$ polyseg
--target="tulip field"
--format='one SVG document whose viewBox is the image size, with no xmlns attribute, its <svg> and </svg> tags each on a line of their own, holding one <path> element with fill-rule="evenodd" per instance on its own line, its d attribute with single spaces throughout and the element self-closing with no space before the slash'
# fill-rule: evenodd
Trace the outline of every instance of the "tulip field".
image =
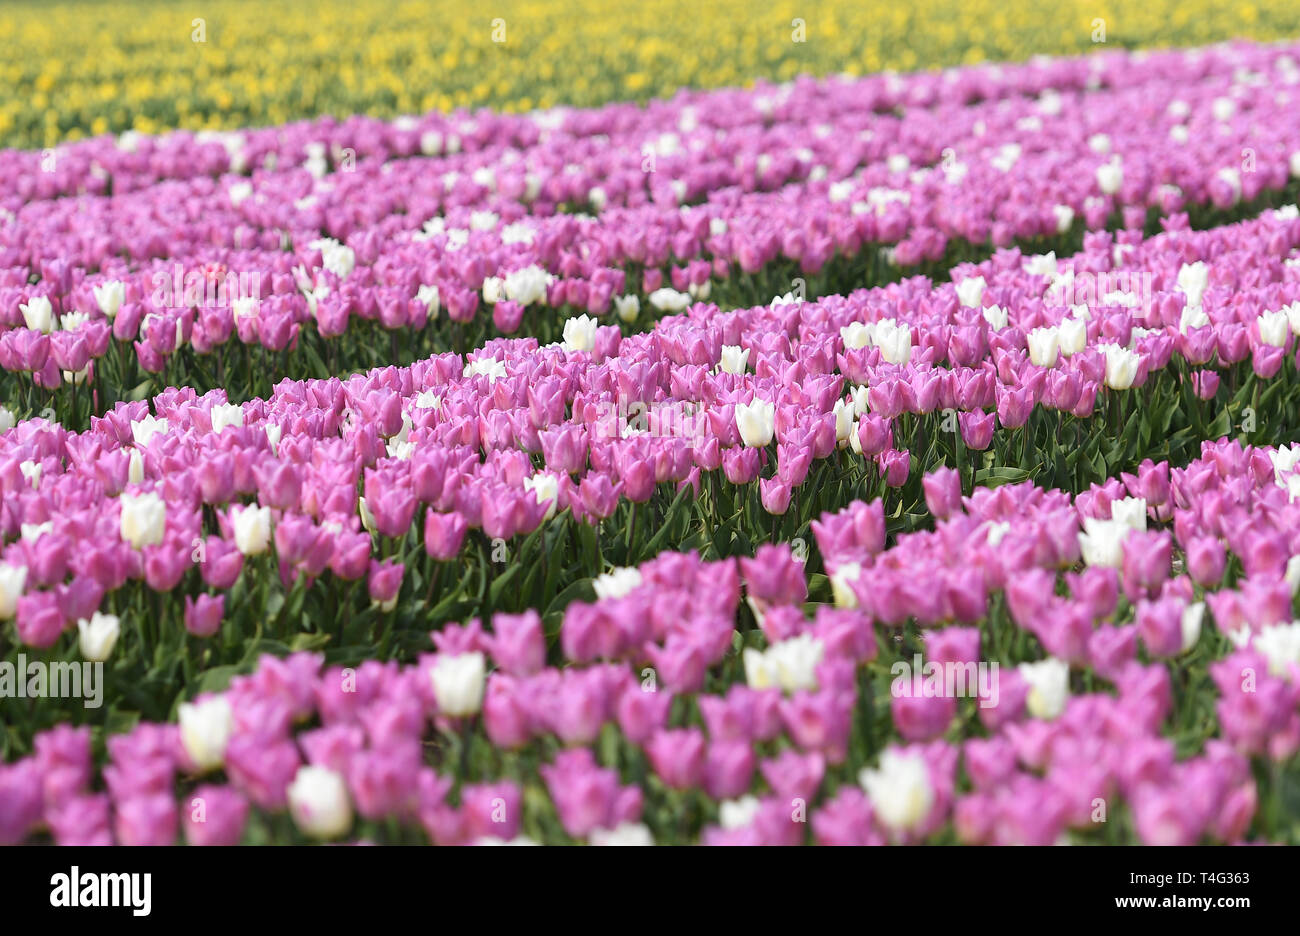
<svg viewBox="0 0 1300 936">
<path fill-rule="evenodd" d="M 314 20 L 292 4 L 214 0 L 205 11 L 131 0 L 122 5 L 16 3 L 0 35 L 20 47 L 0 68 L 0 376 L 0 844 L 1184 845 L 1300 843 L 1300 13 L 1291 4 L 1071 3 L 1022 15 L 991 3 L 721 5 L 698 15 L 683 1 L 514 0 L 466 14 L 459 4 L 324 0 Z"/>
</svg>

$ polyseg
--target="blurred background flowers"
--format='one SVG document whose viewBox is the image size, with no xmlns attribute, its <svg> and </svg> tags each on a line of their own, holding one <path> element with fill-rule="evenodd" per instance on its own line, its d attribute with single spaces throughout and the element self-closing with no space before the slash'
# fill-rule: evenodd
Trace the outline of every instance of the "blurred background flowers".
<svg viewBox="0 0 1300 936">
<path fill-rule="evenodd" d="M 859 74 L 1081 53 L 1100 48 L 1194 46 L 1232 38 L 1273 39 L 1297 32 L 1300 6 L 1290 0 L 1220 3 L 1207 0 L 1070 0 L 1049 4 L 1008 4 L 991 0 L 915 0 L 905 3 L 851 0 L 798 0 L 759 4 L 738 0 L 499 0 L 471 6 L 456 0 L 323 0 L 310 4 L 280 0 L 210 0 L 181 4 L 164 0 L 52 3 L 24 0 L 7 4 L 0 26 L 0 89 L 0 146 L 35 148 L 108 132 L 230 128 L 276 124 L 305 117 L 362 113 L 377 117 L 483 107 L 512 111 L 670 96 L 679 88 L 728 86 L 839 72 Z"/>
</svg>

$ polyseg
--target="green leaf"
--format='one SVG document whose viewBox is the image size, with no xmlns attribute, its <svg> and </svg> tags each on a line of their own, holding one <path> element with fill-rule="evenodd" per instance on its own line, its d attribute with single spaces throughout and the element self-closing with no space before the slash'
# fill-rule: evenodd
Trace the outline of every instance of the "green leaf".
<svg viewBox="0 0 1300 936">
<path fill-rule="evenodd" d="M 975 477 L 977 484 L 992 488 L 1007 484 L 1019 483 L 1028 479 L 1031 473 L 1029 469 L 1003 466 L 983 469 L 976 472 Z"/>
<path fill-rule="evenodd" d="M 489 588 L 489 599 L 492 609 L 497 608 L 500 596 L 504 589 L 514 581 L 521 567 L 520 563 L 516 561 L 509 564 L 505 571 L 494 578 Z"/>
<path fill-rule="evenodd" d="M 323 648 L 333 639 L 329 633 L 300 633 L 295 635 L 289 643 L 289 649 L 293 652 L 317 650 Z"/>
<path fill-rule="evenodd" d="M 554 620 L 558 621 L 558 617 L 571 602 L 581 599 L 593 601 L 595 597 L 590 578 L 572 584 L 559 593 L 549 604 L 543 616 L 547 622 Z"/>
<path fill-rule="evenodd" d="M 304 353 L 310 368 L 312 376 L 321 379 L 329 378 L 330 374 L 329 369 L 320 357 L 312 342 L 306 340 L 300 346 Z"/>
<path fill-rule="evenodd" d="M 200 694 L 222 692 L 227 689 L 232 678 L 242 672 L 246 668 L 239 665 L 224 665 L 207 670 L 199 679 L 191 698 Z"/>
</svg>

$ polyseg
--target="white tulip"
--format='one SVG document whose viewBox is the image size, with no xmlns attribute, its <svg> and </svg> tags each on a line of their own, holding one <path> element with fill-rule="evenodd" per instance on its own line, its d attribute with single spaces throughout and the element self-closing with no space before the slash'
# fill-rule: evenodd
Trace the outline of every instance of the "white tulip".
<svg viewBox="0 0 1300 936">
<path fill-rule="evenodd" d="M 439 711 L 445 715 L 456 717 L 473 715 L 481 709 L 486 675 L 484 656 L 480 651 L 458 654 L 439 654 L 430 675 Z"/>
<path fill-rule="evenodd" d="M 131 484 L 139 484 L 144 480 L 145 472 L 143 454 L 137 449 L 133 447 L 129 449 L 128 464 L 128 482 Z"/>
<path fill-rule="evenodd" d="M 500 236 L 503 244 L 510 245 L 530 245 L 535 241 L 536 233 L 530 225 L 524 222 L 515 222 L 502 228 Z"/>
<path fill-rule="evenodd" d="M 214 405 L 209 413 L 214 434 L 218 434 L 228 426 L 243 427 L 243 411 L 241 405 L 227 403 Z"/>
<path fill-rule="evenodd" d="M 23 595 L 27 576 L 27 568 L 23 566 L 16 566 L 5 563 L 0 563 L 0 621 L 12 619 L 16 612 L 17 601 Z"/>
<path fill-rule="evenodd" d="M 244 556 L 258 555 L 267 552 L 272 534 L 271 508 L 252 505 L 248 505 L 232 510 L 231 518 L 236 546 Z"/>
<path fill-rule="evenodd" d="M 1115 195 L 1121 190 L 1123 182 L 1123 169 L 1117 160 L 1098 166 L 1096 173 L 1098 186 L 1102 193 L 1108 195 Z"/>
<path fill-rule="evenodd" d="M 1291 329 L 1287 311 L 1279 310 L 1265 312 L 1258 317 L 1257 323 L 1261 341 L 1265 344 L 1277 347 L 1286 347 Z"/>
<path fill-rule="evenodd" d="M 747 647 L 742 655 L 747 684 L 754 689 L 780 688 L 788 694 L 803 689 L 812 691 L 817 689 L 815 669 L 821 662 L 824 655 L 824 644 L 809 632 L 774 644 L 763 651 Z"/>
<path fill-rule="evenodd" d="M 226 748 L 233 730 L 233 712 L 230 704 L 224 696 L 216 696 L 197 703 L 183 703 L 179 706 L 178 717 L 181 743 L 189 758 L 200 771 L 208 771 L 220 767 L 224 762 Z"/>
<path fill-rule="evenodd" d="M 1061 322 L 1058 328 L 1058 348 L 1061 355 L 1068 357 L 1083 350 L 1086 346 L 1087 340 L 1087 321 L 1083 319 L 1074 317 L 1068 317 Z"/>
<path fill-rule="evenodd" d="M 547 295 L 547 287 L 552 277 L 536 264 L 508 274 L 505 278 L 503 286 L 504 293 L 507 299 L 526 306 L 536 303 L 545 304 Z"/>
<path fill-rule="evenodd" d="M 1023 149 L 1018 143 L 1006 143 L 1001 146 L 995 156 L 990 159 L 990 164 L 1000 172 L 1007 173 L 1014 167 L 1021 157 Z"/>
<path fill-rule="evenodd" d="M 721 356 L 719 368 L 722 372 L 730 374 L 744 374 L 747 369 L 750 349 L 737 346 L 724 345 L 721 350 Z"/>
<path fill-rule="evenodd" d="M 1105 380 L 1106 386 L 1115 390 L 1126 390 L 1132 387 L 1136 377 L 1141 359 L 1137 353 L 1113 344 L 1108 343 L 1100 346 L 1106 356 Z"/>
<path fill-rule="evenodd" d="M 912 349 L 911 328 L 906 324 L 900 324 L 891 319 L 885 319 L 876 323 L 874 331 L 875 344 L 880 350 L 882 359 L 891 364 L 899 366 L 907 364 L 910 360 Z"/>
<path fill-rule="evenodd" d="M 367 505 L 365 497 L 361 496 L 358 500 L 358 512 L 364 530 L 372 536 L 376 534 L 374 517 Z"/>
<path fill-rule="evenodd" d="M 486 376 L 491 383 L 498 379 L 506 376 L 507 370 L 504 362 L 495 358 L 489 357 L 485 358 L 477 358 L 469 361 L 464 370 L 464 375 L 468 377 L 480 375 Z M 578 320 L 570 319 L 566 326 L 566 332 L 570 324 Z M 574 350 L 572 347 L 567 350 Z"/>
<path fill-rule="evenodd" d="M 82 619 L 77 622 L 79 634 L 79 648 L 83 658 L 91 662 L 103 662 L 109 658 L 121 632 L 120 619 L 116 616 L 95 611 L 89 620 Z"/>
<path fill-rule="evenodd" d="M 53 531 L 53 525 L 52 521 L 47 521 L 40 523 L 34 523 L 22 522 L 20 525 L 20 538 L 25 542 L 34 543 L 39 540 L 42 536 Z"/>
<path fill-rule="evenodd" d="M 1209 269 L 1205 262 L 1197 261 L 1191 264 L 1183 264 L 1177 274 L 1176 285 L 1187 297 L 1186 305 L 1192 307 L 1200 307 L 1204 293 L 1208 286 Z"/>
<path fill-rule="evenodd" d="M 65 331 L 75 331 L 85 324 L 89 321 L 89 316 L 81 312 L 73 311 L 59 316 L 59 327 Z"/>
<path fill-rule="evenodd" d="M 1185 335 L 1191 330 L 1205 327 L 1211 324 L 1208 315 L 1199 304 L 1194 306 L 1185 305 L 1180 314 L 1179 331 Z"/>
<path fill-rule="evenodd" d="M 523 480 L 523 486 L 533 493 L 538 503 L 547 507 L 543 520 L 551 520 L 556 513 L 559 496 L 559 480 L 557 475 L 549 472 L 539 472 Z"/>
<path fill-rule="evenodd" d="M 1283 446 L 1267 451 L 1275 471 L 1275 481 L 1280 485 L 1284 485 L 1284 479 L 1300 462 L 1300 444 L 1294 443 L 1289 446 Z"/>
<path fill-rule="evenodd" d="M 590 833 L 589 843 L 594 846 L 653 846 L 655 843 L 650 829 L 642 823 L 624 822 L 611 829 L 596 828 Z"/>
<path fill-rule="evenodd" d="M 344 778 L 338 773 L 326 767 L 308 764 L 300 767 L 286 790 L 290 814 L 299 830 L 310 837 L 323 840 L 337 837 L 347 832 L 352 824 L 352 810 Z"/>
<path fill-rule="evenodd" d="M 1075 216 L 1075 210 L 1068 205 L 1058 204 L 1053 207 L 1053 212 L 1056 222 L 1056 229 L 1059 234 L 1063 234 L 1069 231 L 1073 224 Z"/>
<path fill-rule="evenodd" d="M 237 207 L 245 200 L 253 194 L 253 187 L 251 182 L 243 181 L 239 181 L 231 184 L 227 190 L 227 195 L 233 207 Z"/>
<path fill-rule="evenodd" d="M 1254 649 L 1267 659 L 1270 675 L 1277 677 L 1287 677 L 1291 665 L 1300 665 L 1300 621 L 1264 626 L 1254 637 L 1252 642 Z"/>
<path fill-rule="evenodd" d="M 25 303 L 19 305 L 20 310 L 27 328 L 48 334 L 54 329 L 54 318 L 52 304 L 47 296 L 33 296 Z"/>
<path fill-rule="evenodd" d="M 860 576 L 862 569 L 861 564 L 854 562 L 848 562 L 837 565 L 829 575 L 834 605 L 839 608 L 852 608 L 857 607 L 859 603 L 857 595 L 851 586 Z M 851 439 L 856 439 L 856 433 L 854 433 Z"/>
<path fill-rule="evenodd" d="M 145 447 L 155 435 L 166 434 L 169 430 L 167 418 L 156 418 L 150 415 L 145 415 L 144 417 L 131 423 L 131 431 L 135 445 Z"/>
<path fill-rule="evenodd" d="M 1180 624 L 1182 639 L 1181 650 L 1185 653 L 1189 651 L 1197 644 L 1201 632 L 1205 609 L 1205 604 L 1201 602 L 1196 602 L 1186 606 L 1181 614 Z"/>
<path fill-rule="evenodd" d="M 836 442 L 841 446 L 848 445 L 850 434 L 854 429 L 855 413 L 853 402 L 844 400 L 837 400 L 832 411 L 835 419 Z"/>
<path fill-rule="evenodd" d="M 669 287 L 661 287 L 650 294 L 647 299 L 651 306 L 660 311 L 667 312 L 681 312 L 690 305 L 691 297 L 689 293 L 679 292 Z"/>
<path fill-rule="evenodd" d="M 1133 530 L 1143 531 L 1147 530 L 1148 506 L 1144 497 L 1128 497 L 1114 500 L 1111 504 L 1111 519 Z"/>
<path fill-rule="evenodd" d="M 441 133 L 437 131 L 431 130 L 421 134 L 420 141 L 420 145 L 421 153 L 426 156 L 436 156 L 441 154 L 443 150 L 443 137 Z"/>
<path fill-rule="evenodd" d="M 1241 177 L 1239 171 L 1234 168 L 1229 167 L 1221 169 L 1216 173 L 1216 177 L 1227 183 L 1234 193 L 1233 204 L 1239 202 L 1242 194 L 1242 186 Z"/>
<path fill-rule="evenodd" d="M 636 321 L 640 311 L 640 304 L 639 297 L 635 295 L 627 295 L 613 298 L 613 304 L 615 313 L 621 321 L 629 323 Z"/>
<path fill-rule="evenodd" d="M 42 475 L 42 463 L 31 460 L 24 460 L 19 465 L 20 471 L 25 481 L 27 481 L 33 489 L 39 489 L 40 480 Z"/>
<path fill-rule="evenodd" d="M 166 504 L 158 494 L 151 492 L 135 495 L 124 492 L 120 498 L 121 505 L 120 532 L 122 540 L 129 543 L 137 550 L 149 545 L 156 545 L 162 542 L 165 532 Z"/>
<path fill-rule="evenodd" d="M 592 586 L 597 598 L 601 600 L 622 598 L 643 584 L 643 578 L 641 573 L 638 569 L 629 567 L 619 567 L 595 577 L 592 582 Z"/>
<path fill-rule="evenodd" d="M 1009 323 L 1009 314 L 1005 309 L 997 305 L 993 305 L 983 310 L 982 316 L 986 322 L 993 331 L 1000 331 L 1008 327 Z"/>
<path fill-rule="evenodd" d="M 354 249 L 331 240 L 321 246 L 322 264 L 325 270 L 334 274 L 341 279 L 346 279 L 355 268 L 356 260 Z"/>
<path fill-rule="evenodd" d="M 974 308 L 980 306 L 987 285 L 983 276 L 966 279 L 956 284 L 956 289 L 961 305 Z"/>
<path fill-rule="evenodd" d="M 594 318 L 584 314 L 566 321 L 563 330 L 563 342 L 565 350 L 579 352 L 590 352 L 594 350 L 598 321 Z"/>
<path fill-rule="evenodd" d="M 484 279 L 481 288 L 482 295 L 486 304 L 494 305 L 501 301 L 503 295 L 504 283 L 502 279 L 493 275 Z"/>
<path fill-rule="evenodd" d="M 1282 307 L 1282 311 L 1286 314 L 1292 332 L 1296 334 L 1300 334 L 1300 301 L 1295 301 L 1286 306 Z M 0 413 L 0 431 L 3 431 L 3 417 Z"/>
<path fill-rule="evenodd" d="M 1064 710 L 1069 698 L 1069 665 L 1064 661 L 1050 657 L 1040 662 L 1019 664 L 1018 671 L 1030 687 L 1026 700 L 1027 710 L 1032 717 L 1047 720 L 1055 720 Z"/>
<path fill-rule="evenodd" d="M 1054 367 L 1057 361 L 1059 348 L 1058 328 L 1049 326 L 1032 329 L 1026 336 L 1030 360 L 1034 365 L 1047 368 Z"/>
<path fill-rule="evenodd" d="M 892 154 L 886 158 L 886 167 L 890 173 L 899 174 L 906 172 L 910 167 L 911 163 L 909 157 L 904 154 Z"/>
<path fill-rule="evenodd" d="M 854 322 L 840 328 L 840 334 L 846 350 L 853 350 L 868 347 L 873 343 L 873 326 L 869 323 Z"/>
<path fill-rule="evenodd" d="M 122 282 L 114 280 L 93 287 L 92 292 L 99 309 L 110 320 L 114 319 L 125 299 L 125 288 Z"/>
<path fill-rule="evenodd" d="M 755 398 L 751 404 L 737 404 L 735 408 L 735 419 L 743 444 L 748 447 L 762 447 L 770 444 L 775 432 L 775 403 Z"/>
<path fill-rule="evenodd" d="M 761 809 L 761 803 L 757 798 L 751 795 L 747 795 L 735 800 L 722 801 L 719 805 L 719 824 L 723 829 L 730 830 L 748 827 L 753 821 Z"/>
<path fill-rule="evenodd" d="M 1031 257 L 1025 266 L 1025 271 L 1030 275 L 1053 276 L 1057 271 L 1057 261 L 1054 251 Z"/>
<path fill-rule="evenodd" d="M 428 319 L 436 318 L 440 310 L 440 295 L 439 288 L 435 285 L 422 285 L 417 288 L 416 300 L 425 306 Z"/>
<path fill-rule="evenodd" d="M 230 304 L 233 319 L 237 322 L 243 319 L 253 319 L 258 317 L 260 310 L 260 299 L 251 296 L 235 298 Z M 315 292 L 309 296 L 309 302 L 314 302 Z"/>
<path fill-rule="evenodd" d="M 275 423 L 266 423 L 263 427 L 273 454 L 278 455 L 278 447 L 282 434 L 282 426 Z"/>
<path fill-rule="evenodd" d="M 1009 521 L 990 522 L 986 535 L 986 541 L 990 547 L 996 548 L 1004 538 L 1011 531 L 1011 525 Z"/>
<path fill-rule="evenodd" d="M 865 768 L 858 775 L 859 782 L 869 797 L 875 816 L 883 826 L 896 836 L 919 826 L 929 814 L 934 803 L 935 795 L 927 764 L 919 753 L 887 748 L 882 752 L 879 767 L 875 769 Z"/>
<path fill-rule="evenodd" d="M 1083 559 L 1086 565 L 1117 568 L 1121 565 L 1123 556 L 1123 541 L 1132 528 L 1121 521 L 1089 517 L 1084 519 L 1084 530 L 1077 535 Z"/>
<path fill-rule="evenodd" d="M 0 406 L 0 435 L 4 434 L 14 427 L 17 423 L 17 417 L 14 411 L 4 406 Z"/>
</svg>

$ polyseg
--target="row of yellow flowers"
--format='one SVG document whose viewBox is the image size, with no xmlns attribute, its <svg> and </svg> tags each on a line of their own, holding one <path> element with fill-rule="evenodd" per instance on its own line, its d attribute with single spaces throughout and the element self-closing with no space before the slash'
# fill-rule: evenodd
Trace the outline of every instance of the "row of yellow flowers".
<svg viewBox="0 0 1300 936">
<path fill-rule="evenodd" d="M 711 87 L 834 72 L 862 73 L 1084 52 L 1100 48 L 1201 44 L 1236 37 L 1268 39 L 1300 34 L 1300 5 L 1294 0 L 1054 0 L 1050 3 L 1007 0 L 506 0 L 189 0 L 123 0 L 119 2 L 5 2 L 0 32 L 0 146 L 35 147 L 106 132 L 266 125 L 324 113 L 385 115 L 486 106 L 513 111 L 564 104 L 583 106 L 669 95 L 682 86 Z"/>
</svg>

